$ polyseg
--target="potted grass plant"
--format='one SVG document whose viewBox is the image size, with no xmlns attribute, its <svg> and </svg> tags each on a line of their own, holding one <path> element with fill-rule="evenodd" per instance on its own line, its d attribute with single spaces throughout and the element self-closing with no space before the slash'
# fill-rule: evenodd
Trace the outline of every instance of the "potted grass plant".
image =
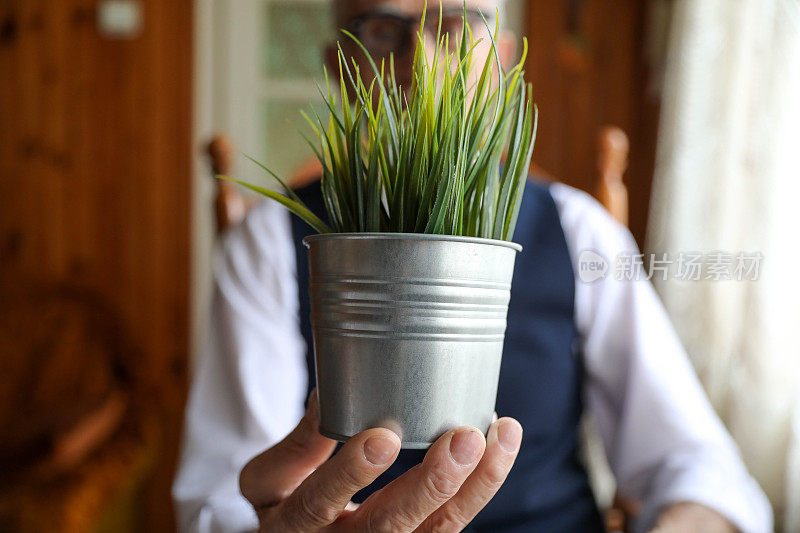
<svg viewBox="0 0 800 533">
<path fill-rule="evenodd" d="M 365 52 L 371 71 L 367 77 L 339 46 L 338 85 L 335 91 L 326 72 L 326 88 L 320 88 L 327 110 L 304 115 L 318 138 L 309 144 L 322 164 L 321 186 L 328 222 L 315 215 L 281 179 L 261 164 L 280 183 L 285 194 L 247 183 L 241 184 L 279 202 L 319 232 L 303 241 L 309 250 L 311 310 L 320 411 L 320 432 L 341 441 L 369 427 L 387 427 L 399 433 L 404 448 L 426 448 L 447 430 L 463 424 L 488 429 L 493 416 L 515 257 L 522 247 L 511 242 L 533 150 L 537 121 L 530 86 L 523 81 L 524 58 L 508 72 L 502 69 L 496 47 L 497 21 L 493 32 L 484 19 L 493 54 L 484 64 L 476 64 L 474 35 L 464 16 L 464 28 L 456 47 L 440 32 L 431 55 L 420 32 L 413 61 L 413 83 L 406 90 L 398 85 L 391 58 L 378 66 L 355 36 L 345 32 Z"/>
</svg>

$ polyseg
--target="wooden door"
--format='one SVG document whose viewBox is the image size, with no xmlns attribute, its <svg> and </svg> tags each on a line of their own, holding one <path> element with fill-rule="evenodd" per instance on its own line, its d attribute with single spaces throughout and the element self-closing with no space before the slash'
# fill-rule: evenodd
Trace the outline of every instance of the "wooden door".
<svg viewBox="0 0 800 533">
<path fill-rule="evenodd" d="M 630 228 L 641 247 L 644 243 L 651 184 L 654 164 L 658 106 L 657 100 L 647 94 L 648 68 L 645 51 L 647 3 L 639 0 L 528 0 L 527 5 L 527 35 L 531 46 L 525 72 L 534 85 L 534 98 L 540 109 L 539 131 L 534 156 L 535 163 L 570 185 L 593 192 L 597 174 L 596 137 L 600 126 L 611 124 L 621 127 L 630 137 L 630 164 L 624 179 L 630 194 Z"/>
<path fill-rule="evenodd" d="M 148 532 L 174 529 L 169 489 L 174 467 L 186 386 L 185 374 L 189 339 L 190 212 L 192 76 L 192 0 L 142 0 L 144 22 L 142 34 L 131 40 L 104 39 L 97 30 L 97 0 L 1 0 L 0 5 L 0 279 L 9 285 L 30 281 L 73 285 L 97 292 L 118 311 L 141 353 L 140 369 L 155 385 L 161 410 L 162 439 L 156 473 L 141 511 Z"/>
</svg>

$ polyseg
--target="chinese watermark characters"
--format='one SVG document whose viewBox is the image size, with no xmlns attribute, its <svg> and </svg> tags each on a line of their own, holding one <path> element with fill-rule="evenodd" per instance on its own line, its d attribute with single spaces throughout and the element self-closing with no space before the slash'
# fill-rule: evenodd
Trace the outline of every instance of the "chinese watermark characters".
<svg viewBox="0 0 800 533">
<path fill-rule="evenodd" d="M 706 281 L 758 281 L 764 256 L 761 252 L 728 252 L 724 251 L 702 252 L 681 252 L 671 255 L 667 253 L 634 254 L 630 253 L 619 253 L 611 263 L 604 255 L 591 250 L 584 250 L 579 257 L 577 274 L 581 281 L 590 282 L 610 276 L 619 281 L 653 280 Z"/>
</svg>

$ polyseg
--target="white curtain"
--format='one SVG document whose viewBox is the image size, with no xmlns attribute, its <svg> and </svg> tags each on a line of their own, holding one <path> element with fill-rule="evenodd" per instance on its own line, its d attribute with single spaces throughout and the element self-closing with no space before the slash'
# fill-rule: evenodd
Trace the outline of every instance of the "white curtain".
<svg viewBox="0 0 800 533">
<path fill-rule="evenodd" d="M 666 57 L 663 63 L 662 112 L 647 247 L 653 253 L 669 252 L 671 259 L 684 253 L 725 251 L 763 254 L 758 281 L 679 281 L 673 276 L 655 283 L 714 404 L 739 445 L 748 466 L 769 496 L 776 510 L 776 523 L 786 531 L 800 532 L 800 2 L 796 0 L 676 0 L 660 6 L 669 5 Z"/>
</svg>

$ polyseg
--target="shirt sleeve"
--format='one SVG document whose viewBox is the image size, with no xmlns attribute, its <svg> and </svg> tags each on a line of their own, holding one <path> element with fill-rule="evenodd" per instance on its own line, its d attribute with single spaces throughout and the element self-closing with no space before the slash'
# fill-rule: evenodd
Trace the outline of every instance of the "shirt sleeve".
<svg viewBox="0 0 800 533">
<path fill-rule="evenodd" d="M 305 344 L 299 330 L 295 253 L 288 215 L 279 205 L 267 202 L 251 211 L 244 223 L 227 234 L 215 256 L 212 302 L 205 343 L 199 358 L 188 400 L 179 470 L 173 488 L 180 531 L 202 533 L 254 531 L 258 525 L 255 512 L 239 492 L 238 474 L 246 462 L 284 437 L 301 418 L 308 378 L 305 363 Z"/>
<path fill-rule="evenodd" d="M 681 501 L 695 502 L 708 506 L 727 518 L 743 533 L 772 532 L 772 512 L 764 493 L 748 473 L 734 442 L 713 410 L 650 282 L 643 276 L 630 280 L 627 271 L 616 268 L 629 265 L 625 258 L 640 254 L 628 230 L 619 224 L 590 196 L 562 184 L 552 184 L 551 191 L 559 210 L 576 276 L 576 323 L 582 338 L 587 378 L 585 394 L 588 410 L 601 436 L 620 493 L 643 502 L 643 510 L 635 525 L 635 531 L 648 531 L 664 506 Z"/>
</svg>

